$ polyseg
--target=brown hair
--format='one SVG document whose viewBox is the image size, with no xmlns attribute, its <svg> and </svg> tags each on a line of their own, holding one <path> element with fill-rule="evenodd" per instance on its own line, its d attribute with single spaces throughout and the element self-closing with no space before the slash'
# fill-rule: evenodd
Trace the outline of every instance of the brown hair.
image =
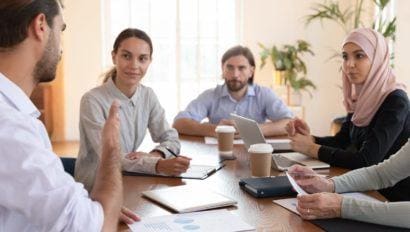
<svg viewBox="0 0 410 232">
<path fill-rule="evenodd" d="M 29 25 L 36 16 L 42 13 L 45 15 L 49 28 L 53 27 L 53 19 L 60 13 L 59 6 L 63 7 L 61 0 L 0 0 L 0 50 L 9 49 L 19 44 L 26 39 Z"/>
<path fill-rule="evenodd" d="M 249 48 L 242 46 L 238 45 L 238 46 L 233 47 L 228 50 L 223 54 L 221 62 L 222 64 L 223 65 L 229 58 L 240 55 L 244 56 L 248 61 L 251 66 L 255 68 L 255 62 L 254 57 L 252 53 Z M 249 77 L 248 84 L 253 84 L 254 76 L 254 74 L 253 73 L 250 79 Z"/>
<path fill-rule="evenodd" d="M 144 31 L 134 28 L 128 28 L 124 30 L 117 36 L 117 37 L 114 43 L 113 48 L 113 52 L 116 54 L 122 42 L 127 39 L 133 37 L 140 39 L 148 43 L 148 44 L 150 48 L 150 58 L 152 58 L 153 51 L 153 47 L 152 42 L 150 38 Z M 107 82 L 110 78 L 115 78 L 116 76 L 116 69 L 117 68 L 113 67 L 105 74 L 104 75 L 103 83 Z"/>
</svg>

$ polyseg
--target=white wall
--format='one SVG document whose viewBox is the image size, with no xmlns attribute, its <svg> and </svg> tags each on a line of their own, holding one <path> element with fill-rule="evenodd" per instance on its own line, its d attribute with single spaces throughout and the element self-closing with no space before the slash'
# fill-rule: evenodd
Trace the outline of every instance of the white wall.
<svg viewBox="0 0 410 232">
<path fill-rule="evenodd" d="M 64 33 L 64 80 L 66 99 L 65 97 L 66 140 L 79 140 L 79 131 L 78 127 L 79 119 L 79 105 L 81 97 L 86 91 L 96 86 L 100 80 L 99 75 L 103 72 L 101 63 L 102 51 L 101 27 L 100 0 L 72 0 L 65 1 L 64 18 L 68 27 Z"/>
<path fill-rule="evenodd" d="M 309 13 L 312 1 L 289 0 L 285 1 L 279 0 L 244 0 L 243 11 L 244 16 L 243 21 L 243 44 L 250 47 L 256 57 L 259 67 L 259 55 L 260 49 L 257 45 L 258 42 L 268 45 L 294 44 L 298 39 L 303 39 L 311 43 L 315 56 L 306 55 L 305 59 L 308 68 L 308 72 L 307 76 L 316 84 L 317 90 L 313 92 L 313 96 L 311 99 L 308 94 L 303 97 L 303 104 L 305 107 L 305 117 L 313 132 L 318 135 L 324 135 L 329 133 L 331 120 L 338 116 L 344 115 L 345 113 L 342 103 L 342 93 L 338 85 L 341 84 L 339 69 L 339 65 L 334 60 L 330 61 L 326 61 L 333 53 L 332 49 L 338 49 L 345 33 L 333 23 L 323 23 L 323 28 L 320 23 L 316 22 L 305 28 L 303 17 Z M 271 66 L 267 66 L 261 70 L 258 69 L 256 75 L 257 82 L 265 85 L 270 86 L 273 81 L 272 77 Z"/>
<path fill-rule="evenodd" d="M 409 44 L 410 38 L 410 1 L 406 0 L 397 0 L 397 32 L 396 36 L 395 59 L 395 71 L 398 80 L 406 84 L 407 86 L 407 92 L 410 93 L 410 42 Z"/>
</svg>

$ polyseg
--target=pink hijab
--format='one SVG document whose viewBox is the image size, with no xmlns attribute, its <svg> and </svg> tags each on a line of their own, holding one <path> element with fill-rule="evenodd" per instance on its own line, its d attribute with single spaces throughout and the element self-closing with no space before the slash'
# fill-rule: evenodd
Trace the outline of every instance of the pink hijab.
<svg viewBox="0 0 410 232">
<path fill-rule="evenodd" d="M 345 108 L 349 113 L 353 113 L 352 120 L 353 124 L 359 127 L 363 127 L 368 125 L 387 96 L 393 91 L 397 89 L 405 89 L 405 85 L 396 82 L 395 76 L 389 64 L 390 59 L 390 55 L 387 42 L 381 34 L 371 29 L 365 28 L 361 28 L 353 31 L 346 37 L 343 43 L 343 47 L 347 43 L 351 42 L 361 47 L 371 61 L 371 67 L 366 81 L 361 85 L 356 85 L 351 83 L 347 75 L 342 71 L 344 102 Z"/>
</svg>

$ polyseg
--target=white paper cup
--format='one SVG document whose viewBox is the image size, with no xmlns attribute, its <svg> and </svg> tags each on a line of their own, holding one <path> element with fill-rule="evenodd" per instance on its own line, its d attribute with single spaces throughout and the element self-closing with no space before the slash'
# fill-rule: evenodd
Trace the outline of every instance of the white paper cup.
<svg viewBox="0 0 410 232">
<path fill-rule="evenodd" d="M 224 125 L 220 125 L 216 127 L 215 132 L 217 133 L 218 145 L 219 154 L 224 155 L 228 155 L 232 156 L 233 152 L 233 144 L 234 136 L 236 131 L 234 127 L 232 126 Z"/>
<path fill-rule="evenodd" d="M 263 143 L 259 143 L 261 144 L 252 144 L 248 150 L 249 154 L 250 152 L 250 157 L 251 175 L 254 177 L 265 177 L 270 176 L 273 147 L 269 144 Z"/>
</svg>

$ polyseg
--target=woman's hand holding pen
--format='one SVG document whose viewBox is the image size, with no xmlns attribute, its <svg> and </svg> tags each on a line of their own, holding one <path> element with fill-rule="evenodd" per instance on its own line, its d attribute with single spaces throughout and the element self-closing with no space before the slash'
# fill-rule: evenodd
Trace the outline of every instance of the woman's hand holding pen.
<svg viewBox="0 0 410 232">
<path fill-rule="evenodd" d="M 154 151 L 150 153 L 140 152 L 132 152 L 126 155 L 126 159 L 133 160 L 138 159 L 143 156 L 157 156 L 162 158 L 158 160 L 158 161 L 156 165 L 156 172 L 159 173 L 172 176 L 177 176 L 185 172 L 189 167 L 191 158 L 185 156 L 177 155 L 170 149 L 166 148 L 175 158 L 163 159 L 163 155 L 155 150 Z"/>
<path fill-rule="evenodd" d="M 167 175 L 176 176 L 180 175 L 182 173 L 186 172 L 186 171 L 189 167 L 191 158 L 184 156 L 179 155 L 179 156 L 174 158 L 168 159 L 162 159 L 158 160 L 156 167 L 157 174 L 158 173 L 162 173 Z"/>
</svg>

